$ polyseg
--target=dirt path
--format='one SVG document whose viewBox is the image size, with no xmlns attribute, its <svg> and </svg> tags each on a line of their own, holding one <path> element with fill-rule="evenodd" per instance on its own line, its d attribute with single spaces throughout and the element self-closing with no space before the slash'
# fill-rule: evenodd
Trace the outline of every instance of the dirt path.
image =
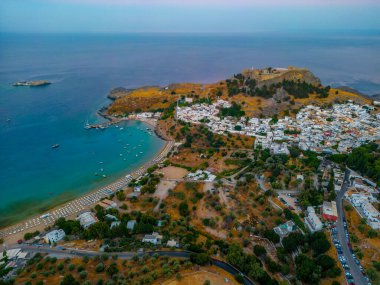
<svg viewBox="0 0 380 285">
<path fill-rule="evenodd" d="M 165 200 L 167 197 L 170 189 L 174 189 L 177 184 L 177 182 L 173 181 L 161 180 L 159 184 L 158 183 L 157 188 L 153 196 L 159 199 L 159 201 L 155 207 L 153 212 L 157 212 L 163 200 Z"/>
</svg>

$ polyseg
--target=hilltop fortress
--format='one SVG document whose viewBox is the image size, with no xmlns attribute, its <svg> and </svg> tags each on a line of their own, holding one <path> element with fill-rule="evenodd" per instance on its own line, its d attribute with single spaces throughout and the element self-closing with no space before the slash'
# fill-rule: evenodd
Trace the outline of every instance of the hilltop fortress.
<svg viewBox="0 0 380 285">
<path fill-rule="evenodd" d="M 304 81 L 310 84 L 316 85 L 317 86 L 321 84 L 320 79 L 315 76 L 312 72 L 305 68 L 300 68 L 292 66 L 287 67 L 289 68 L 274 68 L 270 67 L 261 69 L 247 69 L 242 72 L 243 75 L 248 78 L 255 79 L 258 87 L 266 86 L 268 87 L 273 84 L 277 84 L 282 82 L 283 80 L 294 81 Z"/>
</svg>

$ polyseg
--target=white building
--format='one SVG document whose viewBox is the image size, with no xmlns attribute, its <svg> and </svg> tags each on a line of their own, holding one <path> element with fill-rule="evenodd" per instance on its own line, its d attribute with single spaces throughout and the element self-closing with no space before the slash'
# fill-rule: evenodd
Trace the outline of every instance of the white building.
<svg viewBox="0 0 380 285">
<path fill-rule="evenodd" d="M 297 227 L 293 221 L 291 220 L 285 223 L 278 226 L 273 229 L 280 237 L 281 239 L 285 237 L 290 233 L 296 230 L 297 228 Z"/>
<path fill-rule="evenodd" d="M 142 242 L 147 243 L 151 243 L 155 245 L 160 244 L 162 239 L 162 236 L 157 233 L 158 232 L 154 232 L 150 235 L 145 235 L 143 239 L 142 238 Z"/>
<path fill-rule="evenodd" d="M 65 232 L 61 229 L 57 229 L 59 230 L 54 230 L 46 234 L 44 238 L 45 242 L 50 244 L 55 243 L 61 240 L 65 237 Z"/>
<path fill-rule="evenodd" d="M 312 233 L 318 231 L 322 229 L 323 225 L 321 221 L 315 213 L 315 212 L 314 208 L 309 206 L 307 209 L 307 215 L 305 218 L 305 223 L 309 229 Z"/>
<path fill-rule="evenodd" d="M 128 229 L 132 231 L 134 229 L 136 222 L 136 220 L 131 220 L 127 222 L 127 229 Z"/>
<path fill-rule="evenodd" d="M 365 216 L 366 216 L 367 220 L 374 222 L 379 222 L 380 220 L 380 215 L 379 211 L 370 203 L 368 202 L 361 204 L 361 207 Z"/>
<path fill-rule="evenodd" d="M 178 248 L 179 246 L 179 245 L 176 240 L 171 239 L 170 241 L 169 239 L 166 245 L 167 247 L 171 247 L 174 248 L 174 247 Z"/>
<path fill-rule="evenodd" d="M 87 228 L 98 221 L 94 213 L 90 212 L 85 212 L 81 214 L 77 217 L 77 220 L 79 220 L 81 226 L 86 229 Z"/>
</svg>

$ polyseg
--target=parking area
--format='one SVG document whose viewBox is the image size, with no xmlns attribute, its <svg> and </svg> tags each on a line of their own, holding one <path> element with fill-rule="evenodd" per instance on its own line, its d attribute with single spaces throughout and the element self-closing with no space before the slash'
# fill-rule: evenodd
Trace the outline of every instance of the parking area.
<svg viewBox="0 0 380 285">
<path fill-rule="evenodd" d="M 290 193 L 285 194 L 281 193 L 278 197 L 281 202 L 291 210 L 295 211 L 298 215 L 302 210 L 301 207 L 300 207 L 298 199 L 296 194 L 288 194 Z"/>
</svg>

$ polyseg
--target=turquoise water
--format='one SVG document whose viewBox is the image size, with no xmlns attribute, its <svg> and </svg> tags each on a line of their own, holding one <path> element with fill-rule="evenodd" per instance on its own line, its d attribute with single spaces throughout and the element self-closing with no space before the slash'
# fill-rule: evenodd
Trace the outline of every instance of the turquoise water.
<svg viewBox="0 0 380 285">
<path fill-rule="evenodd" d="M 248 67 L 286 66 L 292 65 L 310 68 L 325 84 L 348 85 L 370 94 L 380 92 L 380 35 L 277 35 L 273 34 L 247 35 L 122 35 L 80 34 L 42 35 L 0 34 L 0 227 L 50 206 L 58 201 L 66 200 L 108 183 L 148 161 L 164 145 L 161 140 L 142 131 L 146 127 L 140 123 L 126 122 L 122 131 L 114 127 L 101 131 L 83 129 L 84 121 L 96 122 L 102 119 L 96 116 L 97 110 L 110 102 L 105 98 L 111 88 L 121 86 L 132 88 L 144 85 L 164 85 L 177 82 L 211 82 L 225 78 Z M 39 88 L 19 87 L 15 88 L 10 85 L 13 81 L 44 79 L 52 81 L 52 85 Z M 107 178 L 93 175 L 103 167 Z M 61 145 L 57 150 L 50 147 L 56 143 Z M 137 158 L 132 151 L 144 152 Z"/>
</svg>

